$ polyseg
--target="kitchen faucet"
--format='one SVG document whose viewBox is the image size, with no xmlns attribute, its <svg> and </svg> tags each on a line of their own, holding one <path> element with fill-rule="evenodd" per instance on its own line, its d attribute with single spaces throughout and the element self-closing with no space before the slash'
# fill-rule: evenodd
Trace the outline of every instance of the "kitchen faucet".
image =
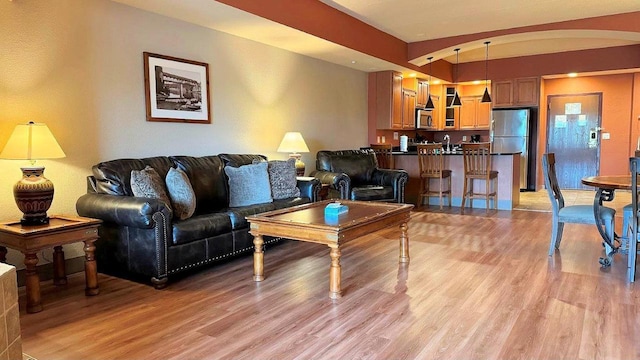
<svg viewBox="0 0 640 360">
<path fill-rule="evenodd" d="M 446 141 L 446 145 L 445 150 L 449 151 L 450 149 L 450 136 L 447 134 L 445 134 L 443 138 L 443 141 Z"/>
</svg>

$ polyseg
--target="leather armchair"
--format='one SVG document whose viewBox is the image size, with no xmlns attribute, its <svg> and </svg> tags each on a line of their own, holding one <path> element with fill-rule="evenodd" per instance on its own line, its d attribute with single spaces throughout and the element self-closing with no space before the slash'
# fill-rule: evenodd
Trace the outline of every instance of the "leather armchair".
<svg viewBox="0 0 640 360">
<path fill-rule="evenodd" d="M 359 150 L 319 151 L 316 158 L 316 170 L 310 174 L 324 184 L 330 184 L 330 189 L 338 193 L 341 199 L 371 201 L 383 201 L 404 203 L 405 187 L 409 177 L 405 170 L 383 169 L 378 168 L 375 153 L 370 149 Z"/>
</svg>

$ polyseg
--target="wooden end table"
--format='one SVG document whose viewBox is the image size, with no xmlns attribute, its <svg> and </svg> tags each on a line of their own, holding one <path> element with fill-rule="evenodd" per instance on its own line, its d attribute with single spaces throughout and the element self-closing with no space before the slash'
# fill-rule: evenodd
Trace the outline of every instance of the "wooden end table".
<svg viewBox="0 0 640 360">
<path fill-rule="evenodd" d="M 39 276 L 36 269 L 38 261 L 37 252 L 47 248 L 54 248 L 53 258 L 54 278 L 54 284 L 63 285 L 67 283 L 62 245 L 84 241 L 86 286 L 85 293 L 88 297 L 99 293 L 97 274 L 97 266 L 94 254 L 95 250 L 94 242 L 98 239 L 98 227 L 102 220 L 81 217 L 63 216 L 51 216 L 49 224 L 44 225 L 26 226 L 21 225 L 19 221 L 4 222 L 0 224 L 0 262 L 6 262 L 7 247 L 21 252 L 25 255 L 24 263 L 26 267 L 26 287 L 27 313 L 34 313 L 42 311 Z"/>
</svg>

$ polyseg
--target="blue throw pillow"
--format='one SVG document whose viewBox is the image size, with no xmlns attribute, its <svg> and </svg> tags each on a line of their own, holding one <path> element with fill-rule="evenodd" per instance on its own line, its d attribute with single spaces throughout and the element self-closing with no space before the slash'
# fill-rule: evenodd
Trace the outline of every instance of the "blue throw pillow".
<svg viewBox="0 0 640 360">
<path fill-rule="evenodd" d="M 256 204 L 273 202 L 271 194 L 271 190 L 268 173 L 268 162 L 259 162 L 261 163 L 245 165 L 236 168 L 227 165 L 224 169 L 228 178 L 229 190 L 229 207 L 235 207 L 246 206 Z"/>
</svg>

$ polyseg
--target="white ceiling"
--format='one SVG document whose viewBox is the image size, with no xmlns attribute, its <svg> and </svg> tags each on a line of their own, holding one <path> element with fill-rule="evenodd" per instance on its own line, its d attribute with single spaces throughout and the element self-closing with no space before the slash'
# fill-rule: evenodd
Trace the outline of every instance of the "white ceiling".
<svg viewBox="0 0 640 360">
<path fill-rule="evenodd" d="M 319 0 L 331 6 L 408 43 L 466 34 L 622 13 L 640 11 L 640 0 L 487 0 L 483 1 L 455 0 Z M 112 0 L 128 5 L 210 28 L 294 52 L 367 72 L 390 69 L 406 72 L 410 71 L 396 65 L 316 37 L 303 32 L 211 0 Z M 490 59 L 636 44 L 640 44 L 640 33 L 609 31 L 574 31 L 547 31 L 505 36 L 491 40 Z M 485 49 L 483 43 L 460 45 L 459 63 L 485 59 Z M 443 58 L 451 63 L 456 61 L 452 47 L 432 54 L 435 60 Z M 415 65 L 424 65 L 425 59 L 414 61 Z"/>
</svg>

